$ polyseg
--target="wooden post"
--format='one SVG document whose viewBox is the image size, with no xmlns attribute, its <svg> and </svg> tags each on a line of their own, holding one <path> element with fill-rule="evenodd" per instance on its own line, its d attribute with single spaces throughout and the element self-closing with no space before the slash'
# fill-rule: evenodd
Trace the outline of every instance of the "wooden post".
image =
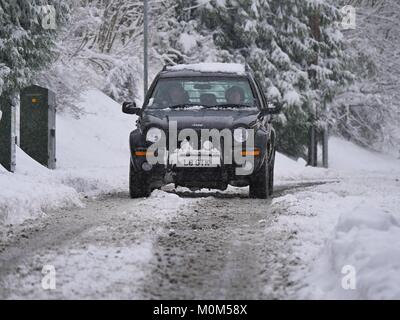
<svg viewBox="0 0 400 320">
<path fill-rule="evenodd" d="M 323 166 L 324 168 L 328 168 L 329 164 L 328 157 L 329 155 L 328 150 L 329 131 L 327 126 L 323 131 L 323 139 L 322 150 L 323 162 Z"/>
<path fill-rule="evenodd" d="M 317 139 L 317 135 L 316 128 L 313 124 L 310 128 L 309 133 L 309 140 L 308 159 L 308 165 L 316 167 L 317 165 L 317 144 L 318 146 Z"/>
<path fill-rule="evenodd" d="M 318 120 L 318 107 L 316 104 L 311 120 L 311 126 L 309 136 L 309 140 L 308 165 L 317 167 L 318 162 L 318 145 L 316 121 Z M 316 12 L 310 16 L 310 26 L 312 35 L 315 40 L 319 42 L 321 38 L 320 25 L 320 16 L 318 12 Z M 312 87 L 317 90 L 318 84 L 317 75 L 315 70 L 309 70 L 309 76 L 312 81 Z M 318 65 L 319 61 L 319 50 L 316 45 L 315 51 L 315 55 L 310 63 L 313 65 Z"/>
<path fill-rule="evenodd" d="M 328 147 L 329 147 L 328 143 L 329 137 L 329 126 L 327 122 L 326 123 L 322 131 L 322 154 L 323 166 L 324 168 L 328 168 L 329 164 L 328 155 L 329 157 L 328 151 Z M 325 120 L 327 120 L 328 113 L 328 109 L 326 99 L 324 99 L 323 102 L 323 111 L 325 116 Z"/>
</svg>

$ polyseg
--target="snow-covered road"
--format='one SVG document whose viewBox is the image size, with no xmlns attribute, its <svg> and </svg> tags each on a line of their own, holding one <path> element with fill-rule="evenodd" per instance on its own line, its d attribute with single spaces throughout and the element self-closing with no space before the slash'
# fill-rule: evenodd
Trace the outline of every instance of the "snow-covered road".
<svg viewBox="0 0 400 320">
<path fill-rule="evenodd" d="M 93 201 L 88 201 L 85 208 L 55 212 L 40 220 L 31 221 L 9 229 L 8 240 L 1 244 L 0 252 L 0 298 L 162 298 L 166 299 L 199 298 L 220 299 L 285 298 L 290 287 L 288 266 L 297 262 L 291 258 L 291 247 L 287 241 L 294 235 L 276 227 L 280 211 L 276 208 L 271 208 L 271 200 L 256 200 L 247 198 L 247 189 L 232 188 L 225 192 L 192 192 L 167 188 L 162 191 L 155 191 L 149 199 L 132 200 L 125 194 L 117 194 Z M 46 265 L 54 265 L 56 272 L 56 290 L 46 290 L 42 289 L 42 268 Z M 316 184 L 315 182 L 282 184 L 277 186 L 276 197 L 304 190 Z"/>
<path fill-rule="evenodd" d="M 49 170 L 41 166 L 19 149 L 17 153 L 17 171 L 12 175 L 0 166 L 0 298 L 199 298 L 221 298 L 391 299 L 400 297 L 400 160 L 362 148 L 342 139 L 333 137 L 329 141 L 329 169 L 307 167 L 303 159 L 291 159 L 277 152 L 275 175 L 276 186 L 273 198 L 266 200 L 248 199 L 248 188 L 230 188 L 224 192 L 203 190 L 195 192 L 169 186 L 153 192 L 149 198 L 132 200 L 127 195 L 129 151 L 126 140 L 135 123 L 121 114 L 119 105 L 97 90 L 86 93 L 81 106 L 87 113 L 78 119 L 65 114 L 58 117 L 58 170 Z M 42 279 L 48 281 L 54 270 L 56 275 L 56 290 L 43 290 Z M 43 266 L 50 274 L 42 274 Z"/>
</svg>

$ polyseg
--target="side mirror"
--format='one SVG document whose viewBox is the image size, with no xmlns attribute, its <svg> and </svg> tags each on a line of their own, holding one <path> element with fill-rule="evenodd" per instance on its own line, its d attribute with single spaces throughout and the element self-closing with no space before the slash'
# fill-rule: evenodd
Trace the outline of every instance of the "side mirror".
<svg viewBox="0 0 400 320">
<path fill-rule="evenodd" d="M 262 110 L 261 113 L 264 117 L 266 115 L 279 114 L 281 111 L 281 107 L 277 107 L 270 103 L 268 103 L 268 107 Z"/>
<path fill-rule="evenodd" d="M 122 112 L 128 114 L 132 114 L 139 115 L 142 109 L 137 107 L 135 102 L 124 102 L 122 105 Z"/>
</svg>

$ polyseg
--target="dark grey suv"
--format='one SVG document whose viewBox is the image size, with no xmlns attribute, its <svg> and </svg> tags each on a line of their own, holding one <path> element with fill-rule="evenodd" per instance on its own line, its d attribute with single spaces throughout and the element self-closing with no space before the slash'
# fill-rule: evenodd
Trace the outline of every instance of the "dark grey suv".
<svg viewBox="0 0 400 320">
<path fill-rule="evenodd" d="M 155 189 L 170 183 L 192 189 L 209 188 L 225 190 L 228 184 L 241 187 L 249 186 L 251 198 L 267 198 L 273 191 L 274 162 L 275 158 L 275 132 L 271 123 L 272 115 L 280 111 L 268 105 L 264 94 L 259 84 L 245 66 L 234 64 L 197 64 L 166 67 L 157 75 L 148 92 L 142 108 L 136 107 L 135 103 L 127 102 L 123 103 L 123 113 L 138 115 L 137 127 L 130 135 L 130 194 L 132 198 L 146 197 Z"/>
</svg>

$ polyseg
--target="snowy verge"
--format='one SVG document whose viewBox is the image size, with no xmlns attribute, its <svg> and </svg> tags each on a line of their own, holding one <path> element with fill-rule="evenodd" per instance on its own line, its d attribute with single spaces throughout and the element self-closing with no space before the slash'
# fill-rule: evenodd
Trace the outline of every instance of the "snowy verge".
<svg viewBox="0 0 400 320">
<path fill-rule="evenodd" d="M 0 175 L 0 187 L 1 191 L 0 200 L 0 223 L 12 224 L 21 223 L 26 219 L 33 218 L 40 216 L 52 209 L 61 207 L 80 206 L 81 201 L 75 189 L 59 183 L 35 179 L 31 177 L 27 176 L 2 172 Z"/>
<path fill-rule="evenodd" d="M 330 142 L 331 157 L 330 158 L 331 168 L 325 171 L 327 175 L 341 177 L 338 181 L 305 189 L 294 194 L 290 193 L 278 198 L 273 199 L 272 205 L 283 212 L 276 227 L 295 235 L 291 241 L 293 253 L 292 281 L 296 284 L 290 293 L 293 298 L 320 299 L 400 299 L 400 252 L 398 244 L 400 239 L 400 160 L 365 150 L 343 140 L 332 138 Z"/>
<path fill-rule="evenodd" d="M 296 160 L 294 160 L 280 153 L 276 153 L 275 166 L 275 180 L 277 183 L 291 181 L 307 181 L 336 179 L 340 175 L 335 171 L 329 170 L 322 168 L 309 167 L 304 159 L 300 158 Z"/>
<path fill-rule="evenodd" d="M 8 173 L 0 166 L 0 224 L 10 224 L 21 223 L 26 219 L 38 217 L 56 208 L 82 205 L 81 200 L 83 196 L 94 196 L 114 192 L 127 191 L 128 181 L 129 151 L 128 143 L 129 133 L 135 126 L 135 117 L 130 117 L 122 114 L 120 105 L 98 90 L 92 90 L 84 93 L 79 106 L 85 113 L 78 119 L 66 114 L 57 114 L 57 170 L 49 170 L 36 162 L 17 147 L 17 168 L 14 174 Z"/>
</svg>

